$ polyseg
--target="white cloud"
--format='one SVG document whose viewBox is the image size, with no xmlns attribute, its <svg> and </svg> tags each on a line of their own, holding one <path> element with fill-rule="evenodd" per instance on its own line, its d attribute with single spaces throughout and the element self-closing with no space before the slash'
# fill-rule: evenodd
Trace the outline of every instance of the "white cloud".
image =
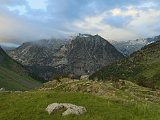
<svg viewBox="0 0 160 120">
<path fill-rule="evenodd" d="M 47 8 L 47 4 L 46 0 L 27 0 L 27 2 L 28 2 L 30 7 L 33 9 L 39 9 L 46 10 Z"/>
<path fill-rule="evenodd" d="M 138 13 L 140 14 L 138 16 L 134 16 L 134 17 L 129 23 L 126 27 L 126 29 L 128 29 L 132 31 L 137 34 L 138 34 L 143 37 L 147 37 L 154 36 L 160 34 L 159 30 L 160 30 L 159 26 L 160 16 L 160 11 L 158 11 L 154 9 L 150 9 L 146 11 L 142 11 Z"/>
<path fill-rule="evenodd" d="M 141 10 L 137 10 L 131 7 L 127 7 L 129 8 L 127 10 L 123 10 L 119 8 L 112 9 L 110 12 L 111 12 L 113 16 L 130 16 L 134 17 L 144 12 Z"/>
<path fill-rule="evenodd" d="M 148 37 L 160 34 L 160 24 L 159 26 L 160 17 L 159 0 L 127 0 L 121 1 L 109 0 L 111 1 L 103 0 L 98 1 L 96 0 L 83 0 L 79 1 L 73 0 L 20 0 L 1 0 L 0 9 L 0 42 L 5 41 L 15 43 L 20 43 L 31 40 L 45 38 L 56 37 L 60 37 L 72 34 L 81 32 L 82 33 L 99 34 L 108 39 L 120 40 L 135 39 L 141 37 Z"/>
<path fill-rule="evenodd" d="M 98 16 L 85 17 L 84 19 L 80 20 L 76 20 L 73 25 L 81 32 L 86 31 L 89 33 L 99 34 L 106 38 L 107 39 L 109 38 L 115 40 L 120 40 L 135 39 L 145 37 L 149 37 L 154 36 L 160 34 L 159 29 L 160 31 L 159 24 L 158 26 L 160 19 L 160 11 L 158 11 L 154 9 L 143 10 L 139 10 L 133 7 L 128 7 L 128 9 L 127 10 L 123 10 L 119 8 L 116 8 L 109 11 L 106 11 Z M 107 18 L 109 18 L 115 16 L 130 16 L 132 17 L 130 21 L 124 26 L 120 28 L 118 27 L 113 26 L 106 22 L 103 21 Z"/>
<path fill-rule="evenodd" d="M 107 39 L 118 40 L 125 40 L 127 38 L 137 38 L 137 35 L 136 35 L 131 32 L 129 32 L 129 31 L 122 28 L 118 28 L 111 26 L 108 24 L 103 23 L 104 15 L 103 13 L 101 16 L 95 16 L 83 18 L 85 19 L 81 21 L 79 20 L 74 22 L 73 27 L 77 28 L 81 32 L 85 31 L 85 32 L 94 34 L 98 34 Z"/>
<path fill-rule="evenodd" d="M 9 7 L 8 5 L 8 9 L 11 11 L 20 13 L 18 14 L 20 15 L 24 15 L 27 11 L 26 6 L 22 5 L 20 6 L 15 6 Z"/>
</svg>

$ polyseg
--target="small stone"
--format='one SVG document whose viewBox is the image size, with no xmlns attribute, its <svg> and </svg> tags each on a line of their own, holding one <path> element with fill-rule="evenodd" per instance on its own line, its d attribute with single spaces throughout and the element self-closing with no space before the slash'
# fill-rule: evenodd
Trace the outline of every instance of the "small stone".
<svg viewBox="0 0 160 120">
<path fill-rule="evenodd" d="M 148 99 L 150 98 L 145 98 L 146 101 L 150 100 Z"/>
<path fill-rule="evenodd" d="M 81 75 L 80 80 L 88 80 L 89 79 L 89 75 Z"/>
<path fill-rule="evenodd" d="M 16 93 L 22 93 L 22 91 L 13 91 Z"/>
<path fill-rule="evenodd" d="M 91 89 L 87 89 L 87 92 L 91 92 Z"/>
<path fill-rule="evenodd" d="M 5 91 L 5 88 L 0 88 L 0 91 Z"/>
</svg>

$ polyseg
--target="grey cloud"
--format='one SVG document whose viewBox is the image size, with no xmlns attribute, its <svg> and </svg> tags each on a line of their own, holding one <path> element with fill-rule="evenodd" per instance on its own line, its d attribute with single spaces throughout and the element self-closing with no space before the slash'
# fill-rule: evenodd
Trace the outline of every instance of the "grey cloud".
<svg viewBox="0 0 160 120">
<path fill-rule="evenodd" d="M 148 2 L 153 2 L 159 4 L 159 0 L 104 0 L 51 0 L 46 0 L 47 4 L 47 6 L 46 10 L 37 9 L 33 9 L 31 8 L 26 0 L 1 0 L 0 9 L 0 25 L 2 26 L 0 29 L 0 42 L 5 41 L 5 42 L 16 43 L 21 44 L 22 42 L 44 38 L 57 37 L 63 37 L 70 34 L 78 32 L 85 31 L 78 28 L 73 28 L 74 26 L 72 25 L 74 21 L 81 20 L 88 16 L 94 16 L 102 14 L 105 11 L 110 10 L 114 8 L 117 8 L 126 9 L 127 6 L 132 5 L 137 6 L 137 7 L 141 4 Z M 120 28 L 124 26 L 131 20 L 131 18 L 125 17 L 120 17 L 122 16 L 116 17 L 110 16 L 109 18 L 105 19 L 102 22 L 111 26 Z M 15 7 L 17 6 L 25 6 L 26 12 L 25 14 L 19 14 L 18 10 L 14 11 L 9 11 L 8 7 Z M 153 28 L 156 30 L 159 30 L 159 26 Z M 92 33 L 92 31 L 96 32 L 96 29 L 91 31 Z M 136 8 L 139 9 L 143 9 L 141 8 Z M 155 9 L 159 10 L 158 8 Z M 147 9 L 149 8 L 144 8 Z"/>
</svg>

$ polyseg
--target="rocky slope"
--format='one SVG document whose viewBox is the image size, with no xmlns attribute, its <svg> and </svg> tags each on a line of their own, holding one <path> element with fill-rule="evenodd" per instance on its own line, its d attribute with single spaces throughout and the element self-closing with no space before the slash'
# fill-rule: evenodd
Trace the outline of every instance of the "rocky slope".
<svg viewBox="0 0 160 120">
<path fill-rule="evenodd" d="M 151 38 L 138 39 L 134 40 L 122 41 L 111 41 L 112 44 L 122 53 L 126 56 L 128 56 L 134 52 L 141 49 L 143 47 L 157 41 L 160 37 L 160 36 L 156 36 Z"/>
<path fill-rule="evenodd" d="M 49 66 L 54 66 L 59 63 L 57 63 L 53 62 L 53 58 L 57 59 L 59 59 L 54 57 L 55 55 L 55 54 L 61 45 L 65 44 L 65 41 L 63 40 L 59 40 L 55 39 L 47 40 L 43 39 L 45 40 L 39 40 L 39 41 L 23 43 L 21 46 L 11 51 L 8 51 L 9 56 L 11 56 L 11 57 L 24 65 L 30 65 L 30 66 L 35 64 Z"/>
<path fill-rule="evenodd" d="M 78 75 L 89 74 L 91 74 L 102 67 L 111 63 L 124 57 L 123 56 L 123 55 L 115 49 L 115 47 L 109 43 L 109 42 L 98 35 L 92 36 L 90 35 L 86 36 L 88 35 L 82 36 L 84 35 L 78 35 L 69 45 L 69 51 L 67 55 L 67 61 L 68 59 L 67 67 L 71 73 Z"/>
<path fill-rule="evenodd" d="M 160 98 L 158 96 L 160 95 L 160 91 L 152 91 L 152 89 L 140 86 L 136 84 L 129 81 L 124 80 L 114 81 L 99 81 L 84 79 L 79 80 L 67 78 L 62 78 L 62 79 L 50 81 L 46 83 L 44 83 L 42 87 L 40 87 L 39 91 L 51 91 L 49 90 L 55 91 L 73 92 L 88 93 L 99 96 L 104 97 L 111 100 L 118 100 L 126 102 L 135 99 L 133 100 L 140 101 L 145 101 L 156 102 L 160 102 Z"/>
<path fill-rule="evenodd" d="M 78 75 L 87 74 L 91 74 L 102 67 L 124 57 L 121 53 L 116 50 L 114 46 L 109 43 L 108 41 L 97 35 L 94 36 L 85 34 L 79 34 L 79 35 L 68 41 L 69 42 L 58 40 L 43 40 L 32 43 L 24 43 L 24 44 L 13 51 L 10 51 L 8 54 L 14 59 L 20 62 L 24 65 L 28 65 L 31 66 L 37 64 L 35 65 L 42 66 L 48 66 L 56 68 L 54 72 L 55 74 L 57 70 L 60 71 L 71 74 Z"/>
<path fill-rule="evenodd" d="M 22 65 L 13 60 L 5 53 L 1 47 L 0 48 L 0 88 L 4 88 L 8 90 L 26 90 L 34 88 L 40 85 L 41 85 L 41 83 L 31 78 L 29 74 L 27 72 Z"/>
</svg>

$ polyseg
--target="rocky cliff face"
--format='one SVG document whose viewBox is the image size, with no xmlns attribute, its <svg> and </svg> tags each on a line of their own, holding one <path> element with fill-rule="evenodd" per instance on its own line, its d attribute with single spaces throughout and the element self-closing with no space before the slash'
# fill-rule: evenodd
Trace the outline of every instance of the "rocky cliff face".
<svg viewBox="0 0 160 120">
<path fill-rule="evenodd" d="M 93 36 L 89 35 L 88 36 L 84 35 L 86 36 L 78 36 L 70 43 L 68 52 L 67 57 L 68 62 L 67 65 L 68 70 L 74 74 L 79 75 L 86 74 L 90 74 L 94 72 L 102 67 L 107 65 L 119 59 L 123 58 L 123 55 L 115 49 L 115 47 L 111 45 L 108 41 L 97 35 Z"/>
<path fill-rule="evenodd" d="M 124 57 L 121 53 L 117 51 L 115 47 L 108 42 L 108 41 L 97 35 L 94 36 L 85 34 L 81 34 L 77 36 L 72 40 L 67 42 L 59 40 L 55 41 L 56 40 L 52 41 L 42 40 L 35 43 L 25 43 L 21 46 L 13 51 L 10 51 L 9 54 L 11 57 L 25 65 L 33 66 L 34 65 L 45 66 L 49 66 L 54 68 L 54 75 L 56 72 L 56 70 L 61 71 L 63 71 L 63 73 L 67 73 L 76 75 L 91 74 L 102 67 L 107 65 L 111 63 Z"/>
<path fill-rule="evenodd" d="M 35 64 L 49 66 L 54 66 L 55 62 L 54 63 L 53 58 L 57 59 L 53 56 L 55 56 L 55 54 L 61 45 L 65 44 L 65 41 L 63 40 L 59 40 L 53 39 L 51 40 L 42 40 L 34 42 L 28 42 L 23 44 L 19 47 L 18 48 L 8 52 L 9 56 L 10 56 L 14 59 L 18 61 L 24 65 L 30 65 L 30 66 Z"/>
</svg>

